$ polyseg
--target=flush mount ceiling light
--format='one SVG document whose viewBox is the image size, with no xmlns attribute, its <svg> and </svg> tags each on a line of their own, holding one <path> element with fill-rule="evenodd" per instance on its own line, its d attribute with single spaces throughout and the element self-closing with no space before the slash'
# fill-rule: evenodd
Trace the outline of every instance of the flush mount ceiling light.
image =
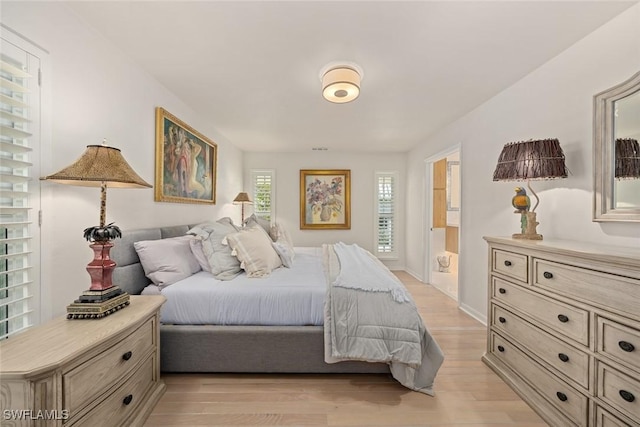
<svg viewBox="0 0 640 427">
<path fill-rule="evenodd" d="M 324 67 L 320 74 L 322 85 L 322 89 L 323 97 L 327 100 L 334 103 L 346 103 L 354 100 L 359 96 L 360 90 L 360 84 L 362 77 L 362 71 L 360 67 L 354 64 L 337 64 L 333 63 Z"/>
</svg>

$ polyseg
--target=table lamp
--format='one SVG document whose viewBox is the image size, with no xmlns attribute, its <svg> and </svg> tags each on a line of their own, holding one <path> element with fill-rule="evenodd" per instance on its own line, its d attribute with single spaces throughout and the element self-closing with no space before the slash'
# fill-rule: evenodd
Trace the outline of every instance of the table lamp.
<svg viewBox="0 0 640 427">
<path fill-rule="evenodd" d="M 120 150 L 106 145 L 106 141 L 101 145 L 88 145 L 85 151 L 77 161 L 60 171 L 40 179 L 66 184 L 81 186 L 100 187 L 101 191 L 100 208 L 100 225 L 84 229 L 84 236 L 94 252 L 94 258 L 87 266 L 87 270 L 91 278 L 91 287 L 67 307 L 67 319 L 101 318 L 127 306 L 129 302 L 129 294 L 112 284 L 112 276 L 116 263 L 110 259 L 110 250 L 113 246 L 111 240 L 121 237 L 121 230 L 112 223 L 106 225 L 106 195 L 107 187 L 124 188 L 148 188 L 153 187 L 138 176 L 123 157 Z"/>
<path fill-rule="evenodd" d="M 244 227 L 244 208 L 245 204 L 253 204 L 248 195 L 246 192 L 240 192 L 233 201 L 234 204 L 241 204 L 241 223 Z"/>
<path fill-rule="evenodd" d="M 557 139 L 542 139 L 508 143 L 503 148 L 493 175 L 493 181 L 527 181 L 527 187 L 536 200 L 535 204 L 531 210 L 530 201 L 525 189 L 521 187 L 515 187 L 516 195 L 512 198 L 512 203 L 517 213 L 521 214 L 521 233 L 513 234 L 512 238 L 535 240 L 542 240 L 543 236 L 537 233 L 536 209 L 539 203 L 539 198 L 530 185 L 530 180 L 538 180 L 560 178 L 566 178 L 568 173 L 563 152 Z"/>
</svg>

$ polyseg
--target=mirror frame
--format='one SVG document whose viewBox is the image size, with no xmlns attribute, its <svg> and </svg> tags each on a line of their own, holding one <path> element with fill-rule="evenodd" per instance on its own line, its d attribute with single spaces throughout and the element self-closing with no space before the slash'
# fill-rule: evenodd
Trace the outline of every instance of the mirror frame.
<svg viewBox="0 0 640 427">
<path fill-rule="evenodd" d="M 640 91 L 640 71 L 629 79 L 594 96 L 594 142 L 593 146 L 594 164 L 594 204 L 593 221 L 602 222 L 620 221 L 625 222 L 640 222 L 640 209 L 615 209 L 613 204 L 614 192 L 614 157 L 615 153 L 614 142 L 614 102 Z"/>
</svg>

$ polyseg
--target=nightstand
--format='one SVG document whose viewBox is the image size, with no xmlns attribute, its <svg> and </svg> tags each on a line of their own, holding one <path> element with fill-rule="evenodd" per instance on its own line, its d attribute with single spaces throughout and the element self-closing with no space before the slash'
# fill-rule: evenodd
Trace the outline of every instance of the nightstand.
<svg viewBox="0 0 640 427">
<path fill-rule="evenodd" d="M 159 348 L 159 311 L 166 298 L 161 296 L 131 296 L 131 305 L 103 319 L 68 320 L 64 317 L 58 318 L 0 342 L 0 391 L 3 423 L 10 419 L 15 426 L 99 426 L 142 425 L 165 390 L 165 386 L 160 377 Z"/>
</svg>

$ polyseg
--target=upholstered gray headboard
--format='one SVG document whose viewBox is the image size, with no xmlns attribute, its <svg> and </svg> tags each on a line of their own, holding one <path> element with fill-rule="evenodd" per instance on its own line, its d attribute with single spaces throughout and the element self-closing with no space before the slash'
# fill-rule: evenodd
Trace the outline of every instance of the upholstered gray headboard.
<svg viewBox="0 0 640 427">
<path fill-rule="evenodd" d="M 151 282 L 146 276 L 134 247 L 134 242 L 145 240 L 154 240 L 175 237 L 183 235 L 194 226 L 188 225 L 181 225 L 177 226 L 172 226 L 142 229 L 127 230 L 122 232 L 122 238 L 114 240 L 114 246 L 110 252 L 111 257 L 116 263 L 116 267 L 113 274 L 113 284 L 118 286 L 122 289 L 130 294 L 139 294 Z"/>
</svg>

